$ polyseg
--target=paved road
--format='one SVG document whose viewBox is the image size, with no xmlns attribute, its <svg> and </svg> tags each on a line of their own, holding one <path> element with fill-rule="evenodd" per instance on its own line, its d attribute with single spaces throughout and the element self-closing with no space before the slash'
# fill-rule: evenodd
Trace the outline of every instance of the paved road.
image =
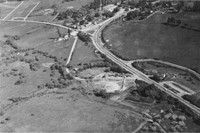
<svg viewBox="0 0 200 133">
<path fill-rule="evenodd" d="M 76 36 L 72 47 L 70 53 L 68 57 L 68 59 L 66 63 L 66 65 L 68 65 L 70 61 L 74 51 L 78 38 L 77 36 Z"/>
<path fill-rule="evenodd" d="M 105 48 L 102 46 L 104 45 L 101 40 L 101 33 L 102 31 L 109 23 L 118 18 L 122 15 L 124 14 L 122 13 L 121 13 L 107 20 L 99 29 L 95 31 L 94 36 L 91 38 L 95 47 L 103 54 L 113 61 L 114 62 L 123 68 L 131 73 L 136 75 L 144 80 L 148 83 L 150 84 L 154 84 L 157 87 L 163 91 L 164 91 L 173 97 L 177 99 L 192 109 L 196 114 L 200 115 L 200 109 L 195 106 L 187 101 L 179 97 L 172 92 L 167 89 L 156 82 L 148 78 L 148 76 L 134 68 L 134 67 L 127 65 L 126 62 L 120 59 L 113 54 Z"/>
</svg>

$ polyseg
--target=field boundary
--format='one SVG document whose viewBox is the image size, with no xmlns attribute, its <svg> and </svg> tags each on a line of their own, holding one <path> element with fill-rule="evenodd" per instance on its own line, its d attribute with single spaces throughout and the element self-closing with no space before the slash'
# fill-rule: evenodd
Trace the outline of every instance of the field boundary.
<svg viewBox="0 0 200 133">
<path fill-rule="evenodd" d="M 31 10 L 24 18 L 24 22 L 28 17 L 34 10 L 40 3 L 41 2 L 37 2 L 37 3 Z"/>
<path fill-rule="evenodd" d="M 25 2 L 23 1 L 18 5 L 16 6 L 18 7 L 16 7 L 9 13 L 1 20 L 4 20 L 8 17 L 16 10 Z"/>
</svg>

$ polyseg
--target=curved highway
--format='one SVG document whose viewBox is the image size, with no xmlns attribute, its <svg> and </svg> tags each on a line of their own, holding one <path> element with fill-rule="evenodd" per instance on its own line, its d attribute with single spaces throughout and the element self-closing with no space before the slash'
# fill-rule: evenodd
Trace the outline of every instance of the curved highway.
<svg viewBox="0 0 200 133">
<path fill-rule="evenodd" d="M 98 51 L 99 51 L 103 54 L 108 58 L 110 59 L 117 64 L 132 74 L 134 74 L 141 78 L 145 81 L 150 84 L 154 84 L 157 87 L 163 91 L 164 91 L 168 94 L 177 99 L 183 103 L 187 106 L 191 108 L 194 112 L 195 113 L 200 116 L 200 108 L 197 107 L 185 100 L 179 97 L 172 92 L 167 89 L 159 84 L 160 83 L 155 82 L 155 81 L 148 78 L 147 75 L 146 75 L 133 67 L 126 64 L 126 62 L 117 57 L 105 48 L 102 46 L 104 45 L 101 40 L 101 33 L 104 28 L 111 22 L 116 19 L 122 16 L 125 13 L 120 13 L 114 16 L 115 17 L 110 18 L 103 23 L 99 28 L 99 29 L 96 30 L 94 34 L 91 38 L 95 47 L 96 47 Z"/>
</svg>

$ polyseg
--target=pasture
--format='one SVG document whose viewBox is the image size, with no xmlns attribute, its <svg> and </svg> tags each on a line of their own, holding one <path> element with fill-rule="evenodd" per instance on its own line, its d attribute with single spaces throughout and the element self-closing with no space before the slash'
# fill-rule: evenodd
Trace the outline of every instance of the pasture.
<svg viewBox="0 0 200 133">
<path fill-rule="evenodd" d="M 118 53 L 121 57 L 127 58 L 131 60 L 135 59 L 148 58 L 155 58 L 174 63 L 180 65 L 188 67 L 194 69 L 200 73 L 200 32 L 192 30 L 188 28 L 183 28 L 180 26 L 172 26 L 161 24 L 166 21 L 167 17 L 172 16 L 176 18 L 180 18 L 182 22 L 181 26 L 186 24 L 190 26 L 194 29 L 200 29 L 200 13 L 184 12 L 179 14 L 168 14 L 160 15 L 162 14 L 157 14 L 153 16 L 149 19 L 145 21 L 139 22 L 130 21 L 126 22 L 114 22 L 103 31 L 103 36 L 105 40 L 109 40 L 107 44 L 112 44 L 112 49 Z"/>
</svg>

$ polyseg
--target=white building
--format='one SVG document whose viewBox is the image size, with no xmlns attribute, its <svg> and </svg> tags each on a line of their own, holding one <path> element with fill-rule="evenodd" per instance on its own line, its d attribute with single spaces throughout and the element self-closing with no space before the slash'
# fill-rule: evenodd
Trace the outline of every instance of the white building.
<svg viewBox="0 0 200 133">
<path fill-rule="evenodd" d="M 104 11 L 108 11 L 112 12 L 117 6 L 113 4 L 110 4 L 103 7 L 103 9 Z"/>
</svg>

